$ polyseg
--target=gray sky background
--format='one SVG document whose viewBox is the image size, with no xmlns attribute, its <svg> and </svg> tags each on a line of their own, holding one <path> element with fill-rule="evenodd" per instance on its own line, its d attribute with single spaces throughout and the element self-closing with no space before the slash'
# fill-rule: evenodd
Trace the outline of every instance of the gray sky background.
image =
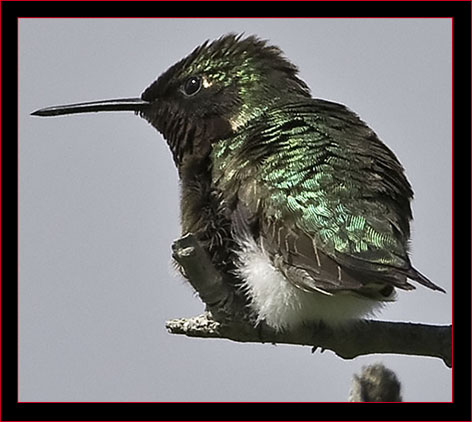
<svg viewBox="0 0 472 422">
<path fill-rule="evenodd" d="M 198 315 L 204 306 L 170 267 L 170 244 L 179 235 L 177 174 L 165 141 L 149 124 L 131 113 L 105 113 L 53 118 L 34 118 L 28 114 L 39 107 L 91 100 L 137 96 L 162 72 L 208 38 L 213 39 L 229 32 L 256 34 L 281 47 L 289 59 L 299 66 L 301 76 L 312 89 L 313 96 L 340 102 L 357 112 L 399 157 L 415 190 L 411 254 L 414 265 L 449 292 L 445 295 L 422 288 L 399 294 L 399 300 L 378 316 L 382 319 L 445 324 L 451 322 L 451 64 L 451 19 L 19 19 L 19 401 L 346 401 L 352 375 L 364 365 L 380 360 L 397 374 L 403 384 L 405 401 L 451 401 L 451 371 L 438 359 L 374 354 L 346 362 L 330 352 L 312 354 L 309 347 L 276 345 L 240 344 L 224 340 L 193 339 L 168 334 L 163 323 L 169 318 Z"/>
</svg>

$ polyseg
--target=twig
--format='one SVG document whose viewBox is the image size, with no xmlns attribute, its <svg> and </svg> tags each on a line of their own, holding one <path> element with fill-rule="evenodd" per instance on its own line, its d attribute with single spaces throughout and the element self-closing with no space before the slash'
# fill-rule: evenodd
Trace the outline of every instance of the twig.
<svg viewBox="0 0 472 422">
<path fill-rule="evenodd" d="M 222 275 L 215 269 L 207 253 L 201 246 L 192 234 L 188 234 L 173 243 L 172 247 L 174 259 L 183 267 L 189 279 L 189 281 L 198 293 L 203 302 L 209 306 L 215 308 L 220 308 L 233 301 L 233 291 L 229 288 L 228 284 L 224 283 Z"/>
<path fill-rule="evenodd" d="M 309 326 L 303 325 L 294 330 L 278 332 L 263 324 L 255 326 L 242 316 L 242 305 L 238 301 L 236 295 L 213 266 L 208 255 L 192 235 L 188 235 L 174 242 L 173 249 L 174 257 L 183 267 L 191 283 L 207 306 L 209 311 L 197 317 L 176 319 L 167 321 L 166 326 L 169 332 L 175 334 L 182 334 L 192 337 L 225 338 L 240 342 L 279 343 L 306 345 L 312 346 L 314 351 L 318 348 L 331 350 L 344 359 L 351 359 L 357 356 L 375 353 L 388 353 L 440 357 L 448 367 L 452 367 L 452 325 L 443 326 L 412 323 L 366 320 L 336 329 L 321 324 Z"/>
</svg>

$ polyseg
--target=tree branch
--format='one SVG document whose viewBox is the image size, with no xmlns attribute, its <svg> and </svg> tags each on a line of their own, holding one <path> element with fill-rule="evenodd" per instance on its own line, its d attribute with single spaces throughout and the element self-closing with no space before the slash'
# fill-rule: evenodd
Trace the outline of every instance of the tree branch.
<svg viewBox="0 0 472 422">
<path fill-rule="evenodd" d="M 184 269 L 191 283 L 207 306 L 208 312 L 193 318 L 183 318 L 167 321 L 166 326 L 169 332 L 175 334 L 183 334 L 191 337 L 224 338 L 240 342 L 275 343 L 306 345 L 312 346 L 314 351 L 318 348 L 331 350 L 344 359 L 351 359 L 357 356 L 375 353 L 388 353 L 427 356 L 441 358 L 448 367 L 452 367 L 452 325 L 441 326 L 411 323 L 363 320 L 344 327 L 334 328 L 322 324 L 301 326 L 294 330 L 277 332 L 265 324 L 261 324 L 255 327 L 250 321 L 238 296 L 213 266 L 207 253 L 198 243 L 193 235 L 188 235 L 173 243 L 173 256 Z"/>
</svg>

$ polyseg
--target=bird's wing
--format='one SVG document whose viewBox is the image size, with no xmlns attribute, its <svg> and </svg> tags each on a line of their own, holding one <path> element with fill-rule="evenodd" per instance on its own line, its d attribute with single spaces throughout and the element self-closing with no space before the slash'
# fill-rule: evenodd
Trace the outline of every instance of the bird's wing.
<svg viewBox="0 0 472 422">
<path fill-rule="evenodd" d="M 237 154 L 244 162 L 234 166 L 241 173 L 233 178 L 240 181 L 237 194 L 241 208 L 246 208 L 245 214 L 258 216 L 259 234 L 262 245 L 272 256 L 274 264 L 297 286 L 306 290 L 319 290 L 330 293 L 342 290 L 354 290 L 362 294 L 389 295 L 393 286 L 408 290 L 415 287 L 406 281 L 411 278 L 433 289 L 440 289 L 411 266 L 407 252 L 411 214 L 410 203 L 412 192 L 401 165 L 393 154 L 379 139 L 373 131 L 352 112 L 342 105 L 320 100 L 313 100 L 308 103 L 290 104 L 265 114 L 263 122 L 249 126 Z"/>
</svg>

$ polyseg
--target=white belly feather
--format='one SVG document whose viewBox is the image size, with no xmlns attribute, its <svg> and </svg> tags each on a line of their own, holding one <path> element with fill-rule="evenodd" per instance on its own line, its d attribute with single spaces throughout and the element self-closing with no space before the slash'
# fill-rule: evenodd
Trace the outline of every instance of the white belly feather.
<svg viewBox="0 0 472 422">
<path fill-rule="evenodd" d="M 278 330 L 290 329 L 305 322 L 322 321 L 329 325 L 340 325 L 373 313 L 377 309 L 383 307 L 383 302 L 357 296 L 346 292 L 330 295 L 314 292 L 308 292 L 296 287 L 285 278 L 283 274 L 272 265 L 270 258 L 263 248 L 252 239 L 240 240 L 241 250 L 237 272 L 243 281 L 242 289 L 246 293 L 251 311 L 257 316 L 257 322 L 264 320 L 268 325 Z"/>
</svg>

